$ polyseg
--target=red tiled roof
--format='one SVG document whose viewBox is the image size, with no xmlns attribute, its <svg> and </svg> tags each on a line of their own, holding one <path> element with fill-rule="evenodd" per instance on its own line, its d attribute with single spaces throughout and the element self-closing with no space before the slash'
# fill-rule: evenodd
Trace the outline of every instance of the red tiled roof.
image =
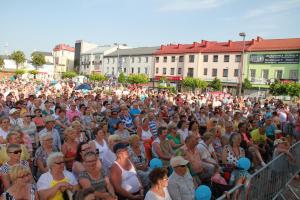
<svg viewBox="0 0 300 200">
<path fill-rule="evenodd" d="M 160 49 L 159 49 L 154 53 L 155 55 L 172 54 L 196 53 L 217 53 L 228 52 L 226 53 L 233 52 L 242 52 L 244 46 L 243 41 L 233 41 L 229 40 L 228 42 L 223 42 L 207 41 L 203 40 L 200 42 L 195 42 L 192 44 L 177 44 L 161 45 Z M 300 38 L 280 39 L 264 39 L 258 36 L 257 39 L 253 39 L 250 41 L 245 41 L 245 51 L 269 51 L 290 50 L 300 50 Z"/>
<path fill-rule="evenodd" d="M 207 53 L 220 52 L 241 52 L 243 49 L 243 41 L 238 41 L 234 42 L 230 40 L 227 42 L 222 42 L 208 41 L 202 40 L 201 43 L 195 42 L 192 44 L 181 44 L 173 45 L 175 44 L 165 45 L 161 45 L 161 48 L 155 52 L 156 55 L 167 54 L 173 54 L 192 53 L 196 53 L 203 52 Z M 246 41 L 245 44 L 245 49 L 249 47 L 251 41 Z"/>
<path fill-rule="evenodd" d="M 54 49 L 53 50 L 53 51 L 57 51 L 66 50 L 71 52 L 75 52 L 75 48 L 72 47 L 68 45 L 64 44 L 58 44 L 60 45 L 56 45 Z"/>
<path fill-rule="evenodd" d="M 247 49 L 250 51 L 271 51 L 290 50 L 300 50 L 300 38 L 296 38 L 278 39 L 263 39 L 258 37 L 255 41 L 253 38 L 252 42 L 253 44 Z"/>
</svg>

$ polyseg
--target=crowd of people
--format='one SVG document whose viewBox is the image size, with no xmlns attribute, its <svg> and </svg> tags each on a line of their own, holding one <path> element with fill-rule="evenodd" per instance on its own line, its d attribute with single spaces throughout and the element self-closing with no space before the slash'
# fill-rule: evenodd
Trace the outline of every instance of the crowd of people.
<svg viewBox="0 0 300 200">
<path fill-rule="evenodd" d="M 94 199 L 115 200 L 143 200 L 204 200 L 216 198 L 238 183 L 245 183 L 250 174 L 263 167 L 275 157 L 282 153 L 287 154 L 291 161 L 295 158 L 289 153 L 289 146 L 300 139 L 300 104 L 287 105 L 278 100 L 272 99 L 248 98 L 202 93 L 197 94 L 189 92 L 174 94 L 165 91 L 147 90 L 139 87 L 125 88 L 112 88 L 108 91 L 101 89 L 85 91 L 76 91 L 74 83 L 61 81 L 54 84 L 49 81 L 27 81 L 19 79 L 0 83 L 0 168 L 2 199 L 6 200 L 23 199 L 59 200 L 66 199 L 90 200 Z"/>
</svg>

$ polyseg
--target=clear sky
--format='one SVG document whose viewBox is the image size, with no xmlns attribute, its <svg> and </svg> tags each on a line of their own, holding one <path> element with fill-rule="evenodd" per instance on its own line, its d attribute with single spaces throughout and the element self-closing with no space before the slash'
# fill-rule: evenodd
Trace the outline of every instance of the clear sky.
<svg viewBox="0 0 300 200">
<path fill-rule="evenodd" d="M 151 46 L 170 43 L 190 43 L 194 41 L 209 40 L 219 41 L 236 40 L 240 39 L 238 33 L 244 31 L 247 35 L 247 40 L 258 35 L 264 38 L 273 38 L 300 37 L 300 0 L 0 0 L 0 54 L 4 54 L 6 48 L 10 54 L 13 50 L 23 50 L 27 56 L 34 50 L 51 51 L 56 44 L 65 43 L 74 46 L 76 40 L 80 39 L 99 44 L 110 44 L 115 42 L 126 43 L 130 46 Z"/>
</svg>

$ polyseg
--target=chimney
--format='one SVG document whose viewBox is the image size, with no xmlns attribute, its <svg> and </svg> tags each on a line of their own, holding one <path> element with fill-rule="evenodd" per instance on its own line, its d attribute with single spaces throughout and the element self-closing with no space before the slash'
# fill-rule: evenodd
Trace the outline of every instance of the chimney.
<svg viewBox="0 0 300 200">
<path fill-rule="evenodd" d="M 257 37 L 257 41 L 259 42 L 263 40 L 263 38 L 258 36 Z"/>
<path fill-rule="evenodd" d="M 177 48 L 178 50 L 181 46 L 179 43 L 177 46 Z"/>
<path fill-rule="evenodd" d="M 160 50 L 163 50 L 164 45 L 161 45 Z"/>
<path fill-rule="evenodd" d="M 255 43 L 255 39 L 252 39 L 251 41 L 251 45 L 254 45 Z"/>
<path fill-rule="evenodd" d="M 232 41 L 230 40 L 228 40 L 228 46 L 230 47 L 232 45 Z"/>
<path fill-rule="evenodd" d="M 193 42 L 193 47 L 196 47 L 200 44 L 198 42 Z"/>
</svg>

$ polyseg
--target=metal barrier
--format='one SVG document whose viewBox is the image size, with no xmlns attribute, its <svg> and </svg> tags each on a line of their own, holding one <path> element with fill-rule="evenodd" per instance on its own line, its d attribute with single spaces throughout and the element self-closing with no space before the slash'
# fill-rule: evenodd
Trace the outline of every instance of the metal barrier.
<svg viewBox="0 0 300 200">
<path fill-rule="evenodd" d="M 286 192 L 287 190 L 291 190 L 291 192 L 296 198 L 294 199 L 300 199 L 297 195 L 288 184 L 300 171 L 300 140 L 290 148 L 290 152 L 295 160 L 293 161 L 289 161 L 287 156 L 284 153 L 278 156 L 264 167 L 259 170 L 252 175 L 249 183 L 247 186 L 241 185 L 236 186 L 225 194 L 221 196 L 218 200 L 228 199 L 232 199 L 236 200 L 238 199 L 261 200 L 268 200 L 280 198 L 285 199 L 283 196 L 283 192 Z"/>
</svg>

